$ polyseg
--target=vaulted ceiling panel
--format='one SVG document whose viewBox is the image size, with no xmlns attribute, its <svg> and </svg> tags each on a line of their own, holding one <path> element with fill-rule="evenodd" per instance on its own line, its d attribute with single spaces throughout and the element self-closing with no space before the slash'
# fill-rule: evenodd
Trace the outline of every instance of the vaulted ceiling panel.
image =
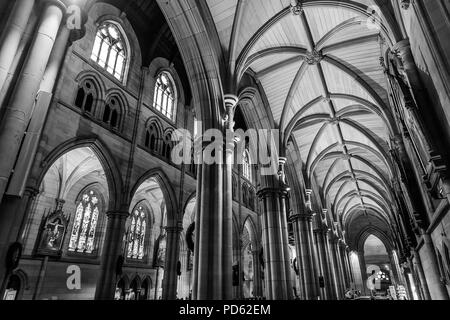
<svg viewBox="0 0 450 320">
<path fill-rule="evenodd" d="M 342 7 L 321 6 L 319 7 L 309 7 L 309 6 L 305 8 L 305 13 L 309 21 L 315 21 L 309 25 L 315 42 L 320 42 L 318 41 L 329 32 L 342 23 L 347 20 L 353 18 L 360 16 L 353 11 L 348 10 Z"/>
<path fill-rule="evenodd" d="M 272 110 L 274 120 L 278 123 L 279 119 L 280 119 L 286 96 L 289 89 L 292 81 L 295 76 L 296 72 L 300 66 L 302 62 L 300 60 L 299 62 L 290 64 L 273 71 L 273 72 L 267 74 L 261 78 L 261 82 L 265 90 L 265 92 Z"/>
<path fill-rule="evenodd" d="M 221 43 L 223 49 L 228 50 L 230 39 L 232 32 L 234 17 L 235 17 L 236 7 L 238 0 L 230 0 L 226 1 L 220 0 L 207 0 L 208 5 L 210 9 L 211 14 L 213 17 L 217 30 Z"/>
</svg>

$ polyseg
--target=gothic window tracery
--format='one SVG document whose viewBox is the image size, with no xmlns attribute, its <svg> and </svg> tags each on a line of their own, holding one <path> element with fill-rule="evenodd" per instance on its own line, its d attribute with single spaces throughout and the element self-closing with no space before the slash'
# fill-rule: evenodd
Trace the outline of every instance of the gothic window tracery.
<svg viewBox="0 0 450 320">
<path fill-rule="evenodd" d="M 170 120 L 175 120 L 176 98 L 176 88 L 172 79 L 169 73 L 164 71 L 159 74 L 156 81 L 155 87 L 153 107 L 160 112 Z"/>
<path fill-rule="evenodd" d="M 77 207 L 73 226 L 69 244 L 69 251 L 87 253 L 93 253 L 94 247 L 95 233 L 99 215 L 99 199 L 96 193 L 92 190 L 91 190 L 84 193 Z"/>
<path fill-rule="evenodd" d="M 137 206 L 134 210 L 131 216 L 131 224 L 129 229 L 128 242 L 127 254 L 127 258 L 133 259 L 137 259 L 142 260 L 145 254 L 144 248 L 145 244 L 145 237 L 147 229 L 147 215 L 145 209 L 141 206 Z"/>
<path fill-rule="evenodd" d="M 128 57 L 124 38 L 117 25 L 110 21 L 107 21 L 98 28 L 91 56 L 91 59 L 96 62 L 99 66 L 103 68 L 117 79 L 121 81 L 124 77 L 125 69 Z"/>
</svg>

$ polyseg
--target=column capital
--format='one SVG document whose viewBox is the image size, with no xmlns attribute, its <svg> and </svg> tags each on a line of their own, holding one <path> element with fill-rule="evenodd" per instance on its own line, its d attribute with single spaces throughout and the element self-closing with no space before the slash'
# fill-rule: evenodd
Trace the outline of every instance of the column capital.
<svg viewBox="0 0 450 320">
<path fill-rule="evenodd" d="M 294 214 L 289 217 L 289 221 L 295 222 L 296 221 L 308 221 L 308 222 L 312 221 L 313 214 L 311 213 L 300 213 L 298 214 Z"/>
</svg>

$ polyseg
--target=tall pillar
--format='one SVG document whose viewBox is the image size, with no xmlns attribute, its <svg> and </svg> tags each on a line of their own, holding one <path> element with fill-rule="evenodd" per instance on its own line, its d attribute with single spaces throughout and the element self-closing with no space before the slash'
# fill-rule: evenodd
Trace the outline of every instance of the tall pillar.
<svg viewBox="0 0 450 320">
<path fill-rule="evenodd" d="M 18 78 L 16 87 L 13 92 L 8 106 L 5 111 L 0 128 L 0 150 L 8 150 L 8 152 L 0 152 L 0 201 L 2 199 L 22 141 L 24 134 L 32 113 L 35 99 L 41 83 L 47 63 L 49 59 L 63 16 L 63 10 L 65 10 L 60 1 L 53 0 L 47 2 L 35 36 L 29 52 L 24 63 L 24 67 Z"/>
<path fill-rule="evenodd" d="M 196 241 L 195 254 L 193 273 L 194 278 L 193 299 L 198 300 L 219 300 L 223 299 L 223 210 L 223 165 L 215 163 L 213 164 L 208 164 L 203 161 L 201 168 L 202 173 L 199 176 L 201 179 L 199 188 L 201 188 L 197 198 L 198 204 L 195 232 Z M 216 157 L 223 159 L 223 150 L 216 150 Z"/>
<path fill-rule="evenodd" d="M 363 292 L 365 295 L 369 294 L 366 282 L 367 282 L 368 279 L 367 274 L 367 267 L 365 262 L 364 253 L 365 252 L 358 252 L 358 259 L 360 264 L 362 283 L 363 281 Z"/>
<path fill-rule="evenodd" d="M 265 277 L 267 297 L 270 300 L 288 300 L 293 298 L 293 290 L 291 287 L 290 272 L 286 272 L 286 264 L 289 263 L 287 229 L 284 233 L 282 229 L 286 218 L 285 211 L 281 209 L 281 193 L 286 192 L 280 188 L 265 188 L 257 192 L 262 202 L 263 206 L 261 219 L 262 225 L 262 234 L 264 253 L 264 258 L 266 265 Z"/>
<path fill-rule="evenodd" d="M 329 276 L 327 270 L 327 262 L 325 249 L 323 237 L 323 228 L 318 228 L 313 231 L 314 233 L 315 241 L 317 245 L 317 254 L 319 267 L 318 269 L 319 273 L 318 276 L 323 278 L 324 284 L 324 288 L 319 288 L 321 295 L 322 300 L 331 300 L 329 288 Z"/>
<path fill-rule="evenodd" d="M 422 235 L 424 240 L 424 244 L 420 251 L 422 266 L 424 272 L 427 285 L 429 290 L 430 296 L 432 300 L 449 300 L 448 292 L 445 285 L 441 280 L 435 249 L 432 242 L 431 236 L 425 233 Z"/>
<path fill-rule="evenodd" d="M 259 262 L 259 256 L 260 250 L 258 249 L 260 248 L 252 250 L 253 267 L 254 271 L 253 280 L 253 288 L 254 296 L 257 297 L 261 297 L 265 294 L 263 294 L 261 279 L 261 265 Z"/>
<path fill-rule="evenodd" d="M 314 268 L 313 261 L 310 239 L 312 214 L 308 211 L 307 213 L 291 215 L 290 219 L 293 224 L 296 248 L 297 252 L 297 260 L 299 266 L 303 297 L 308 300 L 312 300 L 316 298 L 316 291 L 315 293 L 316 286 L 313 269 Z"/>
<path fill-rule="evenodd" d="M 33 0 L 16 0 L 9 18 L 4 29 L 0 42 L 0 90 L 2 89 L 15 56 L 21 39 L 30 17 L 35 1 Z"/>
<path fill-rule="evenodd" d="M 325 241 L 327 254 L 330 268 L 330 274 L 332 278 L 333 298 L 337 300 L 340 298 L 338 279 L 338 275 L 337 271 L 336 262 L 333 253 L 332 236 L 333 234 L 331 229 L 328 229 L 326 233 L 326 237 Z"/>
<path fill-rule="evenodd" d="M 351 283 L 350 274 L 347 263 L 346 254 L 346 244 L 341 241 L 339 241 L 338 246 L 341 261 L 342 271 L 343 271 L 344 289 L 345 290 L 350 287 Z"/>
<path fill-rule="evenodd" d="M 166 227 L 167 239 L 167 247 L 165 261 L 164 276 L 162 286 L 162 300 L 177 300 L 177 279 L 178 281 L 177 268 L 178 262 L 180 258 L 180 236 L 182 229 L 182 222 L 179 222 L 176 226 Z"/>
<path fill-rule="evenodd" d="M 356 281 L 354 273 L 352 264 L 350 260 L 350 251 L 348 246 L 347 245 L 344 251 L 344 254 L 347 267 L 349 273 L 350 281 L 351 284 L 355 285 L 355 281 Z"/>
<path fill-rule="evenodd" d="M 113 300 L 114 298 L 116 282 L 116 268 L 119 257 L 123 251 L 122 249 L 123 245 L 123 237 L 125 233 L 125 227 L 126 221 L 129 215 L 128 211 L 111 211 L 107 213 L 107 222 L 105 239 L 102 251 L 101 269 L 96 288 L 95 296 L 96 300 Z"/>
<path fill-rule="evenodd" d="M 30 122 L 27 128 L 27 132 L 23 140 L 16 163 L 14 167 L 14 172 L 12 173 L 6 194 L 10 195 L 21 196 L 30 171 L 33 164 L 41 136 L 42 131 L 45 125 L 48 112 L 52 100 L 55 87 L 69 45 L 83 36 L 83 33 L 78 33 L 68 29 L 66 24 L 62 24 L 59 31 L 45 71 L 42 79 Z"/>
<path fill-rule="evenodd" d="M 331 255 L 334 262 L 335 276 L 337 291 L 337 298 L 340 299 L 343 297 L 343 276 L 342 269 L 339 256 L 338 246 L 337 241 L 339 240 L 335 237 L 333 237 L 329 239 L 330 241 Z"/>
<path fill-rule="evenodd" d="M 232 172 L 234 161 L 234 139 L 230 139 L 234 131 L 234 112 L 238 102 L 238 97 L 233 95 L 225 95 L 224 99 L 227 117 L 225 137 L 227 137 L 225 144 L 224 178 L 223 180 L 224 184 L 223 221 L 223 258 L 222 262 L 223 280 L 223 300 L 231 300 L 233 297 L 232 274 L 233 255 L 232 234 L 232 221 L 233 215 L 232 206 L 233 202 L 232 187 Z"/>
<path fill-rule="evenodd" d="M 38 193 L 38 190 L 33 188 L 27 188 L 22 198 L 14 197 L 9 198 L 8 201 L 3 201 L 0 205 L 0 229 L 0 261 L 3 263 L 0 263 L 0 296 L 2 296 L 4 287 L 8 284 L 3 280 L 5 279 L 6 267 L 4 263 L 8 249 L 15 242 L 23 243 L 21 236 L 25 225 L 26 218 L 30 211 L 31 204 Z"/>
<path fill-rule="evenodd" d="M 319 250 L 322 256 L 323 262 L 324 262 L 325 282 L 327 294 L 329 300 L 336 299 L 335 294 L 334 286 L 333 284 L 332 265 L 328 251 L 327 236 L 328 231 L 325 227 L 321 232 L 319 239 Z"/>
<path fill-rule="evenodd" d="M 419 279 L 421 292 L 422 292 L 423 298 L 425 300 L 430 300 L 432 299 L 430 293 L 427 282 L 425 277 L 420 255 L 418 254 L 417 250 L 413 249 L 412 248 L 413 258 L 413 266 L 412 270 L 416 270 L 417 271 L 417 275 Z"/>
</svg>

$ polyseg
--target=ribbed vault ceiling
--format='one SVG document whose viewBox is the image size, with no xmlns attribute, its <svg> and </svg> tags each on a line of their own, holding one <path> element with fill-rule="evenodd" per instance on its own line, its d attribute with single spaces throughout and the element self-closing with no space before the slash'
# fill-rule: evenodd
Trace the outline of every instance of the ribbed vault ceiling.
<svg viewBox="0 0 450 320">
<path fill-rule="evenodd" d="M 332 204 L 333 212 L 346 230 L 357 217 L 367 217 L 366 222 L 371 225 L 370 215 L 384 222 L 386 227 L 391 225 L 392 200 L 390 185 L 392 174 L 389 153 L 390 137 L 392 133 L 392 119 L 388 111 L 387 85 L 380 59 L 387 47 L 391 45 L 386 26 L 374 27 L 373 21 L 378 21 L 379 15 L 371 16 L 373 1 L 303 1 L 303 14 L 295 15 L 290 11 L 291 0 L 267 0 L 257 1 L 235 0 L 207 0 L 224 55 L 228 57 L 229 67 L 237 82 L 245 72 L 249 72 L 260 81 L 268 100 L 274 120 L 284 134 L 286 143 L 290 138 L 296 142 L 308 179 L 317 181 L 325 198 Z"/>
</svg>

